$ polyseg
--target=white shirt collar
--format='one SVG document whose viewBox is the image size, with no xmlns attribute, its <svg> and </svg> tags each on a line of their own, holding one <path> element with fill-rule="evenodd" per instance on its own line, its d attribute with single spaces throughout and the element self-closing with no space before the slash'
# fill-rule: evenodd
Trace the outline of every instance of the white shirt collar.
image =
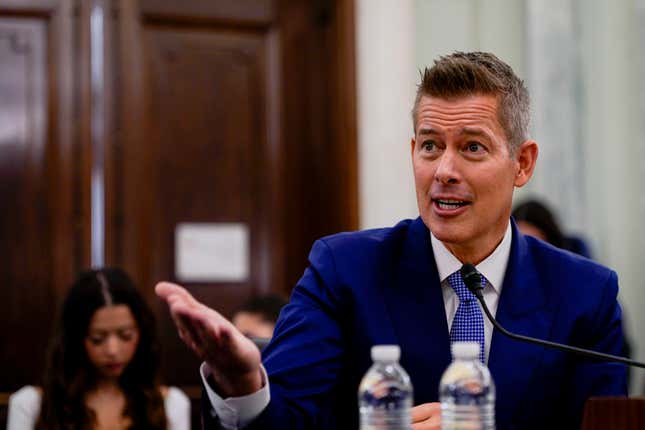
<svg viewBox="0 0 645 430">
<path fill-rule="evenodd" d="M 488 281 L 498 294 L 500 293 L 510 254 L 511 246 L 512 230 L 510 220 L 508 226 L 501 242 L 490 255 L 475 267 Z M 430 232 L 432 249 L 439 274 L 440 280 L 442 282 L 453 273 L 461 268 L 462 264 L 447 248 L 445 245 Z"/>
</svg>

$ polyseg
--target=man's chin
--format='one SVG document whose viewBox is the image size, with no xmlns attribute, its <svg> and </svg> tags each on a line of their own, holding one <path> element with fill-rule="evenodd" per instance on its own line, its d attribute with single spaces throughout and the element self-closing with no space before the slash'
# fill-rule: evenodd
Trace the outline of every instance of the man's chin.
<svg viewBox="0 0 645 430">
<path fill-rule="evenodd" d="M 432 232 L 435 237 L 440 241 L 446 245 L 449 246 L 458 246 L 463 243 L 464 243 L 464 239 L 460 236 L 455 234 L 438 234 L 434 232 Z"/>
<path fill-rule="evenodd" d="M 466 239 L 465 231 L 462 225 L 455 225 L 458 223 L 448 222 L 444 220 L 439 221 L 435 219 L 427 219 L 423 216 L 424 222 L 435 238 L 445 243 L 458 244 Z"/>
</svg>

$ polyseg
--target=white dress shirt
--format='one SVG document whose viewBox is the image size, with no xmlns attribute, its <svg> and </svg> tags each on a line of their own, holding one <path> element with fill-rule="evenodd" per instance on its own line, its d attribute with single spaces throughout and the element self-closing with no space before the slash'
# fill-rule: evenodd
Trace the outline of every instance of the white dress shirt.
<svg viewBox="0 0 645 430">
<path fill-rule="evenodd" d="M 229 397 L 225 399 L 218 395 L 210 386 L 207 379 L 212 372 L 208 364 L 204 362 L 200 367 L 200 373 L 207 395 L 212 406 L 208 413 L 218 417 L 221 426 L 226 430 L 231 430 L 242 429 L 259 416 L 269 403 L 270 399 L 270 394 L 268 378 L 266 371 L 261 364 L 261 367 L 263 387 L 254 393 L 239 397 Z"/>
<path fill-rule="evenodd" d="M 510 254 L 512 230 L 510 220 L 504 236 L 495 250 L 486 258 L 475 267 L 488 281 L 483 291 L 484 300 L 492 315 L 495 317 L 504 277 Z M 448 327 L 450 328 L 459 304 L 459 300 L 456 293 L 447 280 L 450 275 L 461 268 L 463 264 L 431 233 L 431 242 L 441 284 Z M 482 309 L 482 314 L 484 321 L 485 346 L 484 347 L 486 364 L 488 361 L 493 330 L 493 326 Z"/>
<path fill-rule="evenodd" d="M 269 403 L 270 399 L 269 381 L 265 370 L 262 365 L 264 385 L 259 391 L 242 397 L 231 397 L 224 399 L 212 390 L 206 379 L 212 371 L 207 364 L 203 363 L 200 368 L 200 373 L 209 399 L 212 406 L 211 413 L 219 417 L 220 423 L 225 430 L 234 430 L 243 428 L 259 416 Z M 510 220 L 504 236 L 498 247 L 487 257 L 475 267 L 488 281 L 483 291 L 484 299 L 492 315 L 495 316 L 504 276 L 510 254 L 512 230 Z M 447 279 L 450 275 L 461 268 L 462 264 L 455 256 L 451 254 L 444 244 L 431 234 L 431 243 L 441 283 L 444 303 L 448 325 L 450 328 L 459 303 L 459 299 Z M 487 363 L 489 354 L 493 327 L 482 311 L 484 318 L 485 344 L 485 358 Z"/>
</svg>

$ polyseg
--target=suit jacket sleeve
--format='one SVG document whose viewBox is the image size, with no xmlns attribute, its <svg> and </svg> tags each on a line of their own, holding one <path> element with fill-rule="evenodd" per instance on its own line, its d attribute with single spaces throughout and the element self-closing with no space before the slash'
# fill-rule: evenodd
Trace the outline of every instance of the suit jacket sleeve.
<svg viewBox="0 0 645 430">
<path fill-rule="evenodd" d="M 249 428 L 268 428 L 309 429 L 328 426 L 324 422 L 337 411 L 332 410 L 331 404 L 338 385 L 343 366 L 344 345 L 343 332 L 343 303 L 340 284 L 331 250 L 323 239 L 315 243 L 309 256 L 310 265 L 294 289 L 290 302 L 282 311 L 272 341 L 263 352 L 263 363 L 269 376 L 271 397 L 269 405 L 255 422 Z"/>
<path fill-rule="evenodd" d="M 623 332 L 621 320 L 621 310 L 617 300 L 618 285 L 616 273 L 611 271 L 603 290 L 603 294 L 598 295 L 598 301 L 595 305 L 596 311 L 589 316 L 590 320 L 586 326 L 589 336 L 588 345 L 590 349 L 615 355 L 619 355 L 621 351 L 623 342 Z M 578 393 L 577 399 L 579 410 L 583 409 L 586 399 L 593 396 L 605 396 L 626 395 L 627 391 L 626 380 L 626 369 L 625 364 L 601 362 L 583 359 L 576 368 L 574 379 L 574 384 Z"/>
</svg>

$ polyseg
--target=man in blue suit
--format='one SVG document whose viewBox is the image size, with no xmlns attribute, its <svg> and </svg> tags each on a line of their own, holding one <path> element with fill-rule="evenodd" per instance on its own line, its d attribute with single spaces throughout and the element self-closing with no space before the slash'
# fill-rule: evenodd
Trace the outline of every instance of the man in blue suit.
<svg viewBox="0 0 645 430">
<path fill-rule="evenodd" d="M 186 290 L 174 284 L 160 283 L 156 292 L 168 302 L 182 338 L 205 361 L 200 369 L 206 389 L 204 406 L 207 427 L 269 429 L 357 429 L 357 386 L 370 364 L 370 346 L 377 344 L 398 344 L 402 349 L 401 363 L 410 375 L 416 396 L 412 415 L 413 429 L 440 429 L 438 390 L 440 377 L 450 361 L 451 327 L 462 303 L 449 277 L 465 263 L 473 263 L 485 279 L 484 300 L 503 326 L 517 333 L 617 354 L 622 344 L 620 308 L 617 303 L 617 279 L 614 271 L 519 233 L 510 217 L 513 189 L 529 182 L 538 155 L 538 144 L 528 138 L 529 106 L 527 89 L 510 67 L 490 53 L 456 53 L 439 59 L 423 76 L 413 108 L 414 136 L 410 145 L 420 217 L 389 228 L 334 235 L 315 242 L 309 257 L 310 263 L 278 321 L 273 340 L 260 357 L 258 350 L 221 315 L 195 300 Z M 573 429 L 579 427 L 584 401 L 592 395 L 625 395 L 626 389 L 624 365 L 597 362 L 505 338 L 485 319 L 480 352 L 490 369 L 497 388 L 496 429 Z"/>
</svg>

